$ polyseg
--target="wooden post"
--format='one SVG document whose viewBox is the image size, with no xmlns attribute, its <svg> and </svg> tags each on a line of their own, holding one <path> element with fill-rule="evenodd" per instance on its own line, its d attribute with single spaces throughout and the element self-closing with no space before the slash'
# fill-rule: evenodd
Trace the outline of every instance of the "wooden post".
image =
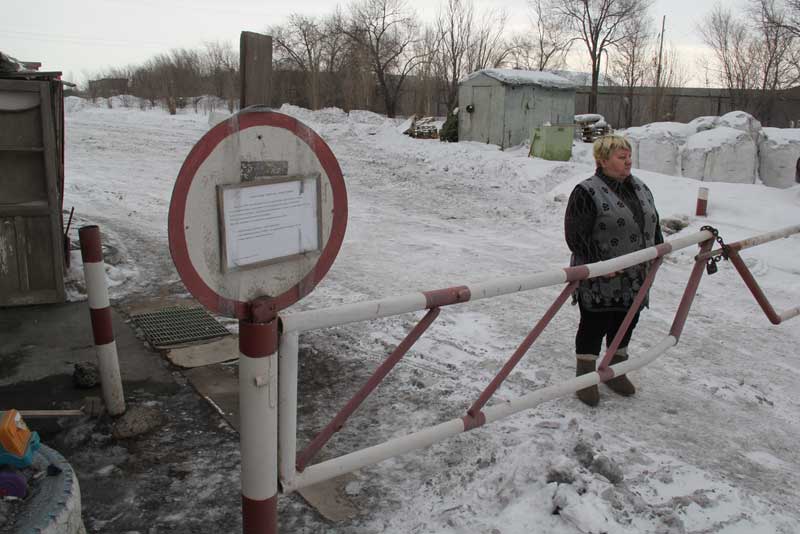
<svg viewBox="0 0 800 534">
<path fill-rule="evenodd" d="M 241 80 L 240 109 L 253 105 L 269 105 L 271 93 L 272 59 L 272 36 L 243 31 L 240 37 L 240 76 Z"/>
</svg>

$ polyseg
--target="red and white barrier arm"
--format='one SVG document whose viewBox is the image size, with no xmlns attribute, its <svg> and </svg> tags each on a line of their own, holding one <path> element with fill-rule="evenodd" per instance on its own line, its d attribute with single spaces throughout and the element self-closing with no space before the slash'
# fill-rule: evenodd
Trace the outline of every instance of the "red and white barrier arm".
<svg viewBox="0 0 800 534">
<path fill-rule="evenodd" d="M 304 311 L 280 316 L 282 332 L 300 332 L 392 316 L 426 309 L 520 292 L 613 273 L 635 265 L 714 238 L 711 232 L 704 230 L 672 240 L 665 243 L 606 261 L 575 267 L 570 267 L 537 274 L 505 278 L 467 286 L 456 286 L 451 288 L 422 292 L 322 309 Z"/>
<path fill-rule="evenodd" d="M 293 491 L 309 486 L 417 449 L 425 448 L 450 437 L 534 407 L 544 402 L 565 396 L 578 390 L 600 383 L 600 376 L 596 371 L 552 386 L 546 387 L 514 400 L 484 408 L 478 421 L 472 420 L 467 416 L 442 423 L 377 445 L 317 464 L 306 467 L 302 473 L 297 474 L 290 480 L 282 480 L 283 492 Z M 662 353 L 676 344 L 677 340 L 671 336 L 667 336 L 647 353 L 639 357 L 609 367 L 617 376 L 636 370 L 658 358 Z"/>
<path fill-rule="evenodd" d="M 800 233 L 800 224 L 791 226 L 742 240 L 726 244 L 728 250 L 740 251 L 783 238 L 787 238 L 792 235 Z M 696 256 L 696 260 L 707 260 L 712 257 L 717 256 L 723 253 L 723 249 L 719 248 L 707 252 L 701 253 Z"/>
<path fill-rule="evenodd" d="M 119 415 L 125 413 L 125 404 L 116 344 L 113 331 L 112 318 L 103 258 L 100 232 L 98 226 L 83 226 L 79 231 L 79 237 L 90 312 L 90 317 L 97 357 L 102 391 L 106 409 L 110 415 Z"/>
</svg>

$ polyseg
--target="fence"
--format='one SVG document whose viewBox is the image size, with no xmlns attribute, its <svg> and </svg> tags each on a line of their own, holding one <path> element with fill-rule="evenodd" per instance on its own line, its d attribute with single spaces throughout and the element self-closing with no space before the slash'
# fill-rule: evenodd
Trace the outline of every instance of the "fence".
<svg viewBox="0 0 800 534">
<path fill-rule="evenodd" d="M 273 357 L 258 371 L 240 371 L 242 422 L 242 466 L 245 533 L 277 533 L 275 498 L 278 483 L 283 492 L 290 492 L 414 450 L 432 445 L 447 438 L 496 421 L 551 400 L 643 367 L 677 344 L 704 271 L 713 274 L 719 261 L 729 258 L 772 323 L 778 324 L 800 314 L 800 306 L 778 313 L 772 306 L 739 255 L 739 251 L 799 233 L 800 224 L 726 245 L 714 228 L 706 227 L 693 234 L 610 260 L 531 275 L 495 280 L 471 286 L 460 286 L 280 316 L 281 335 L 278 344 L 278 376 L 276 381 Z M 526 291 L 566 283 L 561 293 L 498 373 L 463 416 L 376 445 L 316 464 L 309 465 L 315 456 L 440 314 L 442 307 L 487 298 Z M 517 399 L 486 407 L 487 402 L 544 330 L 581 280 L 603 276 L 644 262 L 651 262 L 651 268 L 621 327 L 594 372 L 534 391 Z M 427 309 L 424 316 L 363 386 L 325 428 L 301 452 L 297 452 L 297 404 L 298 338 L 300 332 L 403 314 Z M 649 351 L 640 357 L 610 366 L 609 362 L 654 280 L 659 266 L 667 254 L 698 244 L 700 249 L 668 334 Z M 245 425 L 257 425 L 274 429 L 277 413 L 277 436 L 266 431 L 258 432 L 258 442 L 247 443 Z M 247 493 L 254 488 L 261 497 L 264 511 L 257 515 L 248 505 L 254 501 Z M 252 393 L 259 387 L 267 387 L 260 397 Z M 243 354 L 239 364 L 252 365 Z M 260 472 L 262 479 L 253 480 L 253 474 Z M 243 348 L 243 353 L 253 355 L 253 350 Z M 268 412 L 258 413 L 259 405 Z M 275 399 L 275 385 L 280 393 Z M 264 349 L 263 356 L 273 349 Z M 721 246 L 712 250 L 715 242 Z"/>
</svg>

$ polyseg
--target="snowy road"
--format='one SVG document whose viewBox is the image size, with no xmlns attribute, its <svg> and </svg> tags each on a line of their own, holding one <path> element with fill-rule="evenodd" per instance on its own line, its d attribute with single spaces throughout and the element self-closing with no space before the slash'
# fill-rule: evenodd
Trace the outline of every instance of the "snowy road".
<svg viewBox="0 0 800 534">
<path fill-rule="evenodd" d="M 601 387 L 601 407 L 589 409 L 570 396 L 423 450 L 358 471 L 346 492 L 364 514 L 336 529 L 341 532 L 458 532 L 515 533 L 636 532 L 793 533 L 800 529 L 800 398 L 799 319 L 777 327 L 770 325 L 730 265 L 722 263 L 719 274 L 704 279 L 680 344 L 655 363 L 632 375 L 640 392 L 626 400 Z M 528 159 L 524 148 L 505 151 L 486 145 L 413 140 L 398 133 L 395 123 L 368 112 L 310 111 L 284 107 L 327 139 L 345 172 L 350 212 L 345 243 L 328 277 L 297 309 L 314 308 L 555 269 L 567 265 L 568 253 L 562 237 L 564 201 L 573 185 L 592 172 L 582 145 L 575 164 Z M 73 101 L 67 120 L 67 207 L 75 205 L 79 221 L 99 223 L 117 252 L 112 297 L 117 300 L 182 291 L 166 246 L 166 215 L 173 181 L 186 154 L 207 129 L 206 116 L 96 107 Z M 391 376 L 320 455 L 324 459 L 459 416 L 514 350 L 561 289 L 556 287 L 447 308 Z M 420 317 L 402 316 L 301 335 L 301 440 L 313 436 Z M 709 220 L 693 218 L 696 180 L 637 172 L 652 188 L 662 217 L 687 217 L 689 233 L 711 223 L 729 242 L 800 222 L 800 187 L 782 191 L 761 186 L 710 183 Z M 566 305 L 497 395 L 505 400 L 566 379 L 574 373 L 573 340 L 578 311 Z M 652 297 L 631 345 L 632 355 L 644 351 L 666 335 L 690 271 L 694 249 L 670 257 L 658 274 Z M 800 236 L 742 253 L 777 309 L 800 305 Z M 625 479 L 611 483 L 616 466 Z"/>
</svg>

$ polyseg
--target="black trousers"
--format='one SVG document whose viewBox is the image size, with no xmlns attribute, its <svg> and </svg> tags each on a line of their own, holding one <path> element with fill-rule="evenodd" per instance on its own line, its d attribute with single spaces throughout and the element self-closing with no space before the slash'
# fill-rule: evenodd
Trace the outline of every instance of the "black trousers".
<svg viewBox="0 0 800 534">
<path fill-rule="evenodd" d="M 606 338 L 606 346 L 610 345 L 617 333 L 627 312 L 621 311 L 589 311 L 580 306 L 580 320 L 576 337 L 576 354 L 587 354 L 600 355 L 603 339 Z M 639 311 L 634 316 L 631 323 L 620 344 L 620 349 L 628 346 L 633 331 L 639 319 Z"/>
</svg>

